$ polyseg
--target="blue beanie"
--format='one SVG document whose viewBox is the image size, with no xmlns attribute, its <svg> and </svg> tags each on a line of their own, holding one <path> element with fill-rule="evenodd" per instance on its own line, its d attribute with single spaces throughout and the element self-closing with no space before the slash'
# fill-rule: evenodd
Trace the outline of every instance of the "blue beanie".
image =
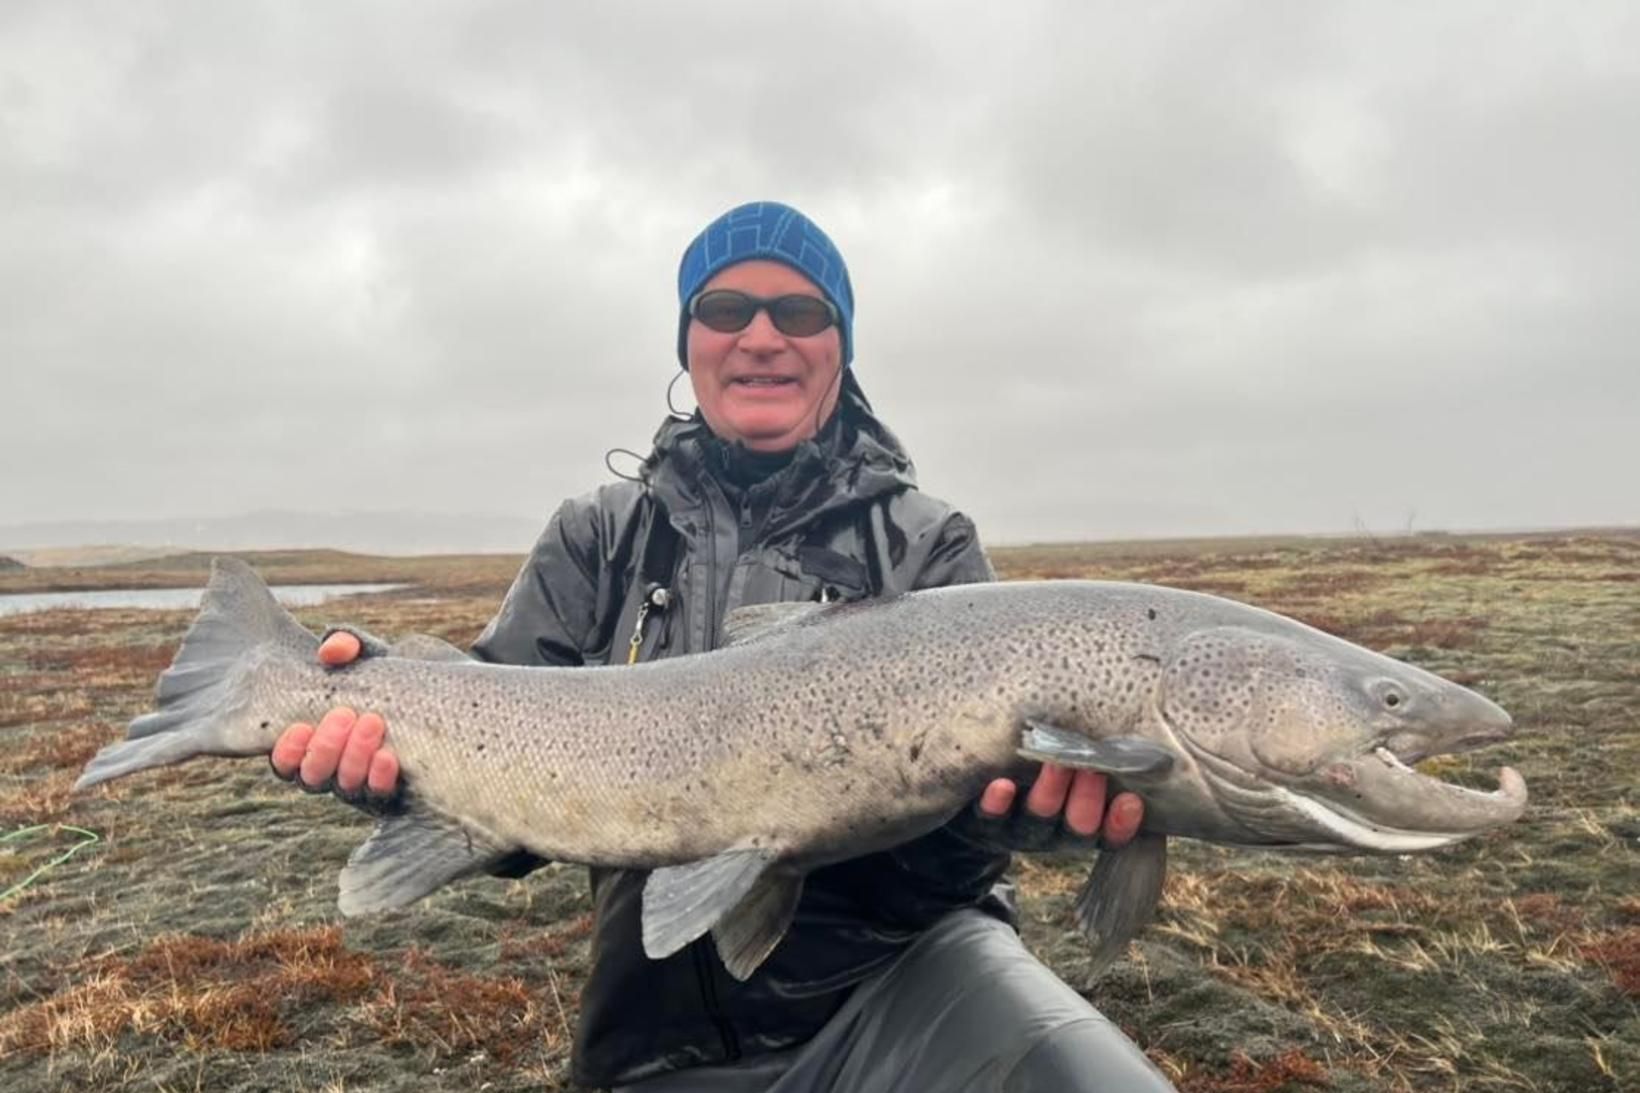
<svg viewBox="0 0 1640 1093">
<path fill-rule="evenodd" d="M 853 356 L 852 324 L 854 305 L 852 287 L 844 260 L 832 240 L 800 211 L 778 202 L 751 202 L 728 211 L 709 224 L 686 248 L 680 264 L 678 278 L 680 309 L 678 352 L 680 363 L 687 369 L 688 303 L 722 269 L 747 260 L 765 259 L 786 263 L 812 280 L 839 311 L 842 363 L 849 366 Z"/>
</svg>

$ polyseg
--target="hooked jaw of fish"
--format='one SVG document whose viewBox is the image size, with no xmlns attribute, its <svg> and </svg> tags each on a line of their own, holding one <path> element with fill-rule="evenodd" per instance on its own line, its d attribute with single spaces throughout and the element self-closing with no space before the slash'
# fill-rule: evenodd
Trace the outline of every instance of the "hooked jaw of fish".
<svg viewBox="0 0 1640 1093">
<path fill-rule="evenodd" d="M 1418 668 L 1353 647 L 1349 655 L 1324 657 L 1266 640 L 1250 673 L 1258 684 L 1234 707 L 1244 732 L 1226 733 L 1223 722 L 1193 734 L 1191 702 L 1172 712 L 1171 724 L 1199 765 L 1216 799 L 1240 824 L 1270 842 L 1312 848 L 1391 853 L 1417 852 L 1453 843 L 1518 819 L 1528 802 L 1525 782 L 1516 770 L 1502 767 L 1495 791 L 1471 789 L 1419 772 L 1413 765 L 1426 758 L 1463 752 L 1507 739 L 1514 732 L 1511 717 L 1489 699 Z"/>
<path fill-rule="evenodd" d="M 1419 851 L 1453 843 L 1518 819 L 1527 804 L 1527 789 L 1521 774 L 1506 765 L 1498 770 L 1498 789 L 1487 791 L 1468 788 L 1417 771 L 1412 764 L 1430 756 L 1454 754 L 1506 739 L 1513 732 L 1510 715 L 1480 695 L 1464 692 L 1448 703 L 1454 720 L 1449 723 L 1456 734 L 1396 732 L 1357 755 L 1327 762 L 1308 778 L 1283 787 L 1290 805 L 1333 836 L 1326 841 L 1359 849 L 1389 853 Z"/>
</svg>

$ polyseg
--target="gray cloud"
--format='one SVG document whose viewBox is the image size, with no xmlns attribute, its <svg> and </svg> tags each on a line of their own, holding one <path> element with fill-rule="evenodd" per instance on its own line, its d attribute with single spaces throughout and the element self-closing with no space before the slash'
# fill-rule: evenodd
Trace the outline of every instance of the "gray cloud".
<svg viewBox="0 0 1640 1093">
<path fill-rule="evenodd" d="M 483 511 L 533 517 L 602 480 L 605 448 L 643 446 L 660 417 L 672 363 L 676 255 L 706 218 L 754 195 L 793 200 L 827 226 L 849 257 L 859 295 L 859 376 L 918 460 L 926 486 L 973 513 L 991 539 L 1417 527 L 1640 522 L 1631 469 L 1640 463 L 1639 282 L 1640 28 L 1628 5 L 1118 4 L 840 4 L 809 10 L 750 4 L 121 4 L 9 4 L 0 15 L 0 354 L 5 363 L 0 521 L 223 514 L 255 509 Z"/>
</svg>

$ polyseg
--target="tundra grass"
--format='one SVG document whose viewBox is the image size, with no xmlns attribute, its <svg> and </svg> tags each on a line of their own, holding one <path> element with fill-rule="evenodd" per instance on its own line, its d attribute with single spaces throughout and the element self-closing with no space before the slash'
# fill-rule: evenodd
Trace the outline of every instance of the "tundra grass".
<svg viewBox="0 0 1640 1093">
<path fill-rule="evenodd" d="M 1162 914 L 1116 967 L 1095 979 L 1069 909 L 1089 862 L 1073 855 L 1020 859 L 1015 866 L 1028 945 L 1123 1028 L 1188 1093 L 1268 1093 L 1280 1090 L 1622 1091 L 1640 1088 L 1640 536 L 1601 533 L 1563 537 L 1422 537 L 1371 542 L 1284 540 L 1024 547 L 994 552 L 1003 577 L 1101 577 L 1200 588 L 1276 609 L 1478 688 L 1515 713 L 1520 736 L 1505 746 L 1424 764 L 1450 778 L 1484 786 L 1504 761 L 1526 774 L 1533 804 L 1514 827 L 1434 854 L 1402 858 L 1280 856 L 1177 841 Z M 591 911 L 582 870 L 552 866 L 519 883 L 480 879 L 455 886 L 406 911 L 342 923 L 334 910 L 335 874 L 369 823 L 328 799 L 306 797 L 271 778 L 261 762 L 200 761 L 71 796 L 78 767 L 148 705 L 154 675 L 169 661 L 191 612 L 64 611 L 0 618 L 0 894 L 0 1089 L 564 1090 L 578 995 L 587 971 Z M 387 635 L 423 630 L 465 644 L 495 609 L 517 558 L 380 559 L 291 551 L 252 558 L 278 581 L 407 580 L 409 589 L 300 612 L 312 628 L 343 618 Z M 30 573 L 29 588 L 200 583 L 202 559 L 183 556 L 85 575 Z"/>
</svg>

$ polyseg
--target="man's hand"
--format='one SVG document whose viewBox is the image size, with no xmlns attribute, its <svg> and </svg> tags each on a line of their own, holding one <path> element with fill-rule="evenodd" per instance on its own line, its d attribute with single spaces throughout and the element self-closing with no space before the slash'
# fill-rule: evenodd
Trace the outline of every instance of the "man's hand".
<svg viewBox="0 0 1640 1093">
<path fill-rule="evenodd" d="M 357 714 L 351 708 L 339 707 L 330 710 L 316 726 L 304 723 L 291 724 L 279 737 L 269 758 L 276 774 L 310 792 L 327 792 L 333 788 L 346 798 L 368 797 L 382 802 L 392 799 L 398 791 L 400 771 L 396 755 L 383 744 L 387 728 L 383 717 L 374 713 Z M 318 652 L 320 662 L 337 669 L 353 662 L 361 651 L 359 640 L 352 634 L 337 631 L 324 641 Z"/>
<path fill-rule="evenodd" d="M 1087 838 L 1103 835 L 1103 844 L 1112 848 L 1123 846 L 1135 836 L 1143 820 L 1143 803 L 1137 795 L 1127 792 L 1117 794 L 1107 811 L 1108 777 L 1103 773 L 1045 764 L 1022 805 L 1024 813 L 1033 819 L 1051 823 L 1062 814 L 1064 827 L 1076 835 Z M 1011 779 L 997 779 L 989 784 L 980 799 L 978 810 L 982 818 L 1004 820 L 1013 812 L 1018 786 Z"/>
</svg>

